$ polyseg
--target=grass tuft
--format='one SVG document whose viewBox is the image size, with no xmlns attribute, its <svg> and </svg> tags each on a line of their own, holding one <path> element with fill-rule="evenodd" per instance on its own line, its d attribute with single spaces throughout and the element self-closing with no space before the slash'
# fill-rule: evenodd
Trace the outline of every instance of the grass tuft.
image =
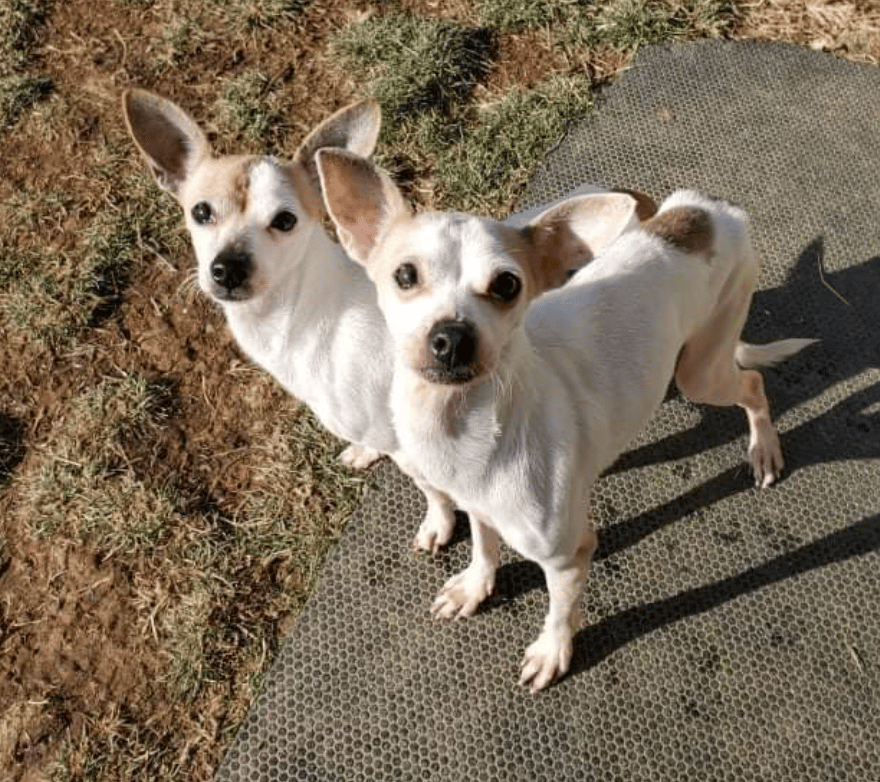
<svg viewBox="0 0 880 782">
<path fill-rule="evenodd" d="M 371 93 L 380 100 L 385 114 L 392 123 L 421 112 L 432 111 L 448 113 L 455 102 L 466 99 L 476 83 L 488 72 L 491 64 L 493 43 L 490 31 L 484 28 L 470 28 L 446 19 L 420 18 L 405 14 L 396 13 L 372 18 L 350 25 L 335 36 L 333 45 L 351 72 L 366 73 Z"/>
<path fill-rule="evenodd" d="M 531 28 L 542 27 L 564 21 L 572 7 L 580 5 L 582 0 L 563 0 L 555 2 L 546 2 L 546 0 L 477 0 L 476 11 L 481 24 L 501 32 L 511 32 Z"/>
<path fill-rule="evenodd" d="M 726 0 L 686 0 L 682 2 L 668 2 L 664 0 L 650 0 L 646 3 L 635 0 L 616 0 L 603 8 L 598 14 L 592 36 L 592 44 L 606 46 L 619 51 L 633 52 L 644 46 L 668 41 L 697 34 L 707 37 L 722 35 L 732 27 L 734 16 L 734 5 Z"/>
<path fill-rule="evenodd" d="M 249 28 L 261 28 L 274 29 L 297 19 L 310 5 L 311 0 L 256 0 L 247 4 L 245 21 Z"/>
<path fill-rule="evenodd" d="M 504 216 L 513 208 L 516 196 L 548 148 L 560 140 L 570 122 L 583 116 L 593 103 L 588 81 L 580 77 L 553 76 L 531 90 L 510 92 L 500 101 L 484 110 L 473 127 L 468 128 L 461 141 L 447 148 L 439 158 L 435 172 L 439 201 L 445 208 Z"/>
<path fill-rule="evenodd" d="M 272 139 L 277 141 L 285 126 L 285 122 L 281 113 L 274 108 L 270 99 L 273 86 L 272 80 L 264 74 L 256 72 L 247 72 L 234 78 L 227 84 L 222 97 L 217 104 L 219 121 L 231 134 L 255 141 L 259 141 L 265 146 L 272 146 Z"/>
<path fill-rule="evenodd" d="M 11 71 L 25 69 L 28 65 L 30 56 L 39 41 L 39 30 L 45 21 L 49 4 L 46 0 L 42 2 L 25 0 L 1 0 L 0 5 L 0 74 L 6 75 Z"/>
<path fill-rule="evenodd" d="M 41 100 L 51 94 L 53 87 L 52 81 L 45 77 L 28 74 L 17 74 L 0 78 L 0 130 L 6 130 L 12 127 L 18 120 L 20 116 Z"/>
</svg>

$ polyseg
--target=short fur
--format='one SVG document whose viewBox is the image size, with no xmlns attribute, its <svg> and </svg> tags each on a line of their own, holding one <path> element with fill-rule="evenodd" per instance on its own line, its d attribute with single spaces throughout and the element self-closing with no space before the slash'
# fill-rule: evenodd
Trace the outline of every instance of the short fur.
<svg viewBox="0 0 880 782">
<path fill-rule="evenodd" d="M 395 347 L 392 407 L 401 449 L 417 471 L 470 515 L 474 557 L 467 569 L 448 580 L 433 605 L 434 617 L 469 617 L 493 589 L 501 540 L 544 569 L 551 601 L 542 632 L 526 651 L 520 681 L 537 691 L 568 670 L 581 593 L 597 543 L 589 512 L 592 485 L 652 417 L 673 377 L 684 394 L 701 403 L 743 406 L 750 425 L 749 457 L 760 487 L 777 479 L 784 464 L 759 373 L 739 367 L 744 358 L 792 354 L 810 341 L 794 340 L 758 348 L 739 341 L 758 273 L 746 215 L 736 207 L 685 190 L 673 194 L 643 227 L 621 217 L 636 210 L 635 199 L 619 194 L 588 195 L 555 206 L 519 230 L 477 217 L 450 214 L 410 215 L 386 174 L 366 162 L 360 165 L 357 192 L 346 187 L 351 167 L 344 153 L 324 149 L 317 158 L 328 210 L 345 236 L 349 220 L 379 216 L 375 242 L 350 243 L 348 249 L 373 278 Z M 502 273 L 549 282 L 566 261 L 555 255 L 557 270 L 546 268 L 562 224 L 596 256 L 565 285 L 535 299 L 525 284 L 519 298 L 499 309 L 485 294 Z M 413 359 L 436 327 L 452 318 L 469 329 L 475 375 L 459 384 L 434 382 Z M 399 295 L 391 270 L 415 256 L 431 282 L 430 295 L 412 300 Z"/>
</svg>

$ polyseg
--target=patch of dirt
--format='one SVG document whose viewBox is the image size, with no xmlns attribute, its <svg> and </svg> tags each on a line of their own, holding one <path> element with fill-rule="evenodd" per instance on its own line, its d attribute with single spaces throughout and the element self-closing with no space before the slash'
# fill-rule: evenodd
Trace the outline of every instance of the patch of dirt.
<svg viewBox="0 0 880 782">
<path fill-rule="evenodd" d="M 5 562 L 0 580 L 0 642 L 3 652 L 0 663 L 0 778 L 14 782 L 23 778 L 25 771 L 54 756 L 61 740 L 81 738 L 89 722 L 99 719 L 110 709 L 145 715 L 160 714 L 168 709 L 155 682 L 160 671 L 156 650 L 135 607 L 129 576 L 111 562 L 101 562 L 88 549 L 48 547 L 39 543 L 17 545 L 14 556 Z"/>
</svg>

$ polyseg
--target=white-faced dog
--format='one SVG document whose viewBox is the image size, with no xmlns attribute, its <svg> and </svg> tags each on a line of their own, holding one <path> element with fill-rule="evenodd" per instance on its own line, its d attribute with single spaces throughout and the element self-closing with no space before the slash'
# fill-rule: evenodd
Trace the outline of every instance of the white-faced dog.
<svg viewBox="0 0 880 782">
<path fill-rule="evenodd" d="M 579 600 L 597 542 L 589 511 L 591 487 L 658 408 L 673 376 L 683 393 L 698 402 L 743 407 L 750 426 L 749 456 L 758 485 L 767 486 L 779 476 L 784 463 L 759 372 L 744 367 L 774 363 L 804 347 L 811 340 L 787 340 L 759 347 L 739 341 L 758 273 L 745 214 L 732 205 L 683 190 L 669 197 L 654 217 L 639 225 L 632 196 L 616 193 L 583 196 L 558 204 L 521 229 L 464 214 L 432 213 L 413 215 L 390 177 L 369 162 L 348 153 L 322 149 L 317 157 L 327 208 L 350 255 L 364 265 L 375 285 L 394 345 L 393 416 L 401 449 L 420 474 L 470 515 L 474 554 L 468 568 L 448 581 L 432 606 L 435 617 L 470 616 L 493 589 L 501 540 L 543 568 L 549 591 L 549 610 L 539 637 L 526 650 L 520 682 L 538 691 L 568 670 Z M 596 256 L 563 287 L 544 293 L 567 267 L 567 257 L 584 249 Z"/>
<path fill-rule="evenodd" d="M 429 507 L 415 540 L 415 547 L 434 552 L 451 538 L 454 525 L 453 507 L 447 496 L 437 492 L 409 466 L 399 449 L 391 418 L 392 346 L 372 282 L 323 229 L 324 210 L 314 156 L 321 147 L 345 148 L 365 157 L 373 151 L 380 126 L 380 111 L 376 101 L 363 101 L 341 110 L 314 129 L 290 161 L 254 156 L 213 156 L 206 137 L 194 120 L 173 102 L 143 90 L 130 90 L 123 95 L 123 112 L 131 134 L 161 187 L 169 191 L 182 206 L 197 258 L 199 285 L 222 307 L 232 333 L 246 354 L 313 410 L 322 423 L 337 436 L 352 443 L 342 454 L 342 462 L 361 469 L 383 454 L 391 455 L 424 491 Z M 643 215 L 652 213 L 655 207 L 646 198 L 639 198 Z M 573 267 L 589 260 L 584 254 L 571 258 Z"/>
</svg>

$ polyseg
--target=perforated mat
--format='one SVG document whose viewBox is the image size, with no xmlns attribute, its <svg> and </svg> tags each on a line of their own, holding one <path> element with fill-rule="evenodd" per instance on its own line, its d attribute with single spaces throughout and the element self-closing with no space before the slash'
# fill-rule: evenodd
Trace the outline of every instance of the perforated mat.
<svg viewBox="0 0 880 782">
<path fill-rule="evenodd" d="M 682 185 L 734 200 L 748 209 L 765 266 L 745 335 L 756 342 L 796 336 L 823 340 L 765 377 L 789 465 L 784 481 L 770 490 L 754 490 L 746 461 L 745 418 L 739 411 L 697 407 L 672 394 L 645 433 L 598 484 L 594 503 L 601 548 L 583 602 L 587 625 L 577 635 L 573 667 L 566 679 L 535 697 L 515 686 L 522 651 L 539 631 L 547 600 L 540 569 L 509 555 L 498 576 L 496 593 L 474 619 L 452 623 L 431 621 L 427 608 L 446 578 L 466 565 L 470 547 L 464 531 L 446 553 L 434 558 L 412 554 L 409 546 L 423 509 L 418 493 L 387 463 L 373 473 L 379 485 L 350 523 L 222 765 L 220 780 L 331 782 L 387 780 L 652 780 L 856 780 L 880 780 L 880 136 L 880 70 L 787 45 L 713 42 L 647 49 L 607 91 L 597 107 L 546 160 L 527 190 L 524 206 L 545 202 L 584 182 L 640 188 L 659 198 Z"/>
</svg>

